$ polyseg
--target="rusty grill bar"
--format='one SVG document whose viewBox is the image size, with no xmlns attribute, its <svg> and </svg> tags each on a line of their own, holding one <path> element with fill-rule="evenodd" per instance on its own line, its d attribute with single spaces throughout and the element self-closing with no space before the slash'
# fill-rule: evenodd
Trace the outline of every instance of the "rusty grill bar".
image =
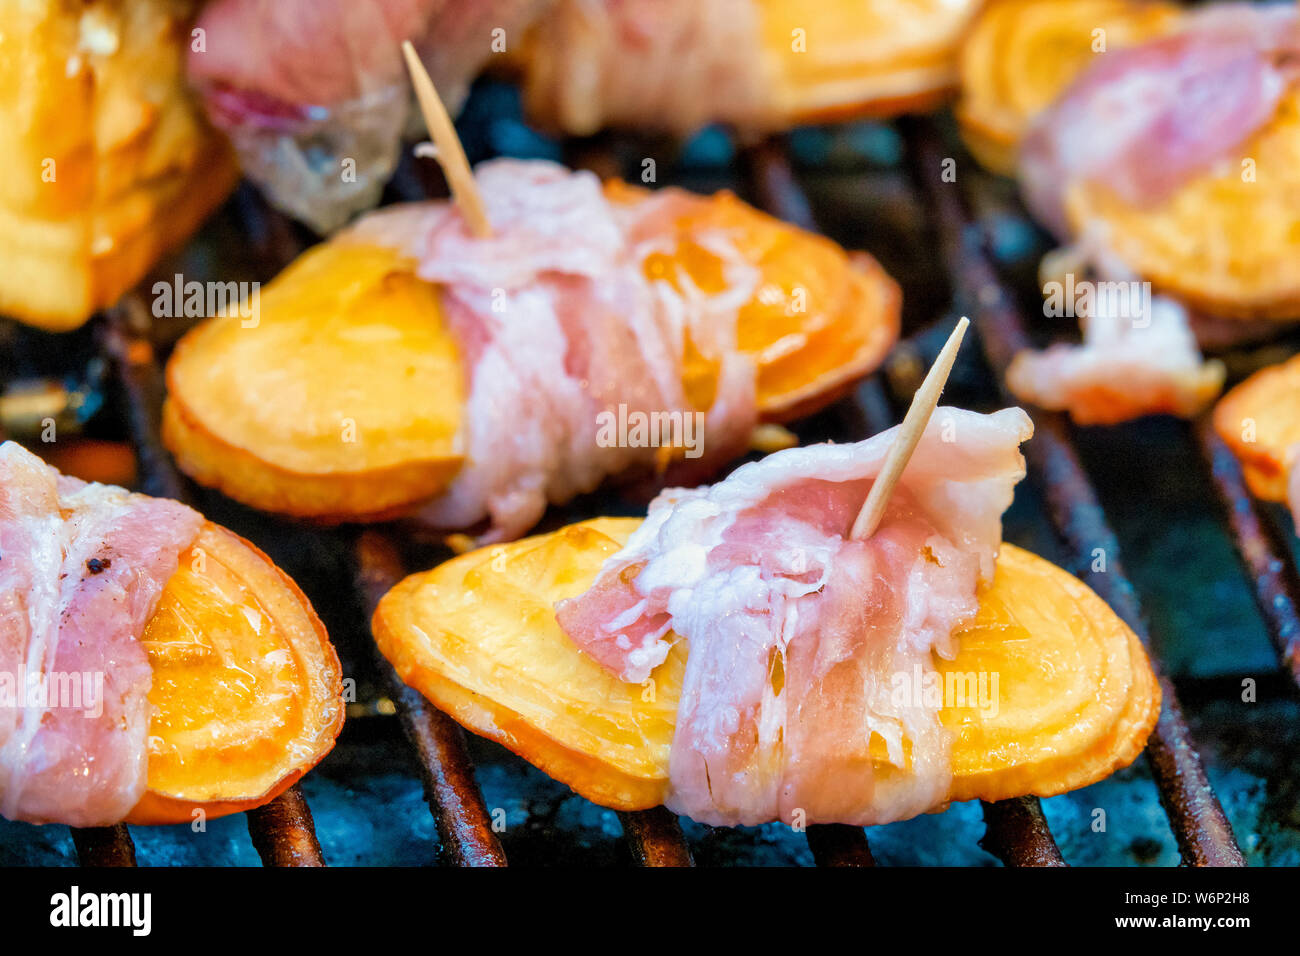
<svg viewBox="0 0 1300 956">
<path fill-rule="evenodd" d="M 375 657 L 407 735 L 419 759 L 426 796 L 434 816 L 447 861 L 462 866 L 504 866 L 506 857 L 491 825 L 490 814 L 475 783 L 473 763 L 467 751 L 462 727 L 428 703 L 418 692 L 404 685 L 385 659 L 376 650 Z M 367 615 L 372 614 L 381 597 L 405 576 L 406 570 L 394 542 L 378 531 L 362 532 L 355 549 L 358 582 Z"/>
<path fill-rule="evenodd" d="M 1267 626 L 1268 633 L 1293 684 L 1300 689 L 1300 615 L 1297 611 L 1297 597 L 1300 593 L 1300 580 L 1292 554 L 1275 525 L 1262 512 L 1262 506 L 1248 490 L 1240 463 L 1207 421 L 1198 422 L 1195 430 L 1197 443 L 1208 468 L 1236 549 L 1247 575 L 1251 580 L 1258 608 Z"/>
<path fill-rule="evenodd" d="M 478 786 L 462 728 L 397 679 L 389 664 L 375 653 L 382 677 L 415 753 L 446 863 L 463 866 L 502 866 L 507 861 Z M 920 192 L 930 207 L 957 295 L 970 306 L 986 357 L 999 377 L 1013 354 L 1027 344 L 1023 321 L 984 250 L 984 238 L 955 186 L 940 181 L 941 140 L 930 119 L 900 120 Z M 1072 570 L 1091 585 L 1150 646 L 1138 599 L 1121 566 L 1117 544 L 1060 415 L 1037 413 L 1035 439 L 1025 447 L 1031 474 L 1043 486 L 1052 522 L 1074 561 Z M 1300 685 L 1300 580 L 1292 558 L 1246 489 L 1235 457 L 1203 422 L 1196 436 L 1225 509 L 1228 528 L 1253 584 L 1260 610 L 1289 674 Z M 1171 682 L 1160 673 L 1164 707 L 1146 754 L 1183 861 L 1193 865 L 1243 865 L 1244 861 L 1221 807 L 1207 780 Z M 98 343 L 115 368 L 126 403 L 127 424 L 139 462 L 140 491 L 185 500 L 192 496 L 159 439 L 163 383 L 142 300 L 134 294 L 101 318 Z M 1065 866 L 1065 862 L 1035 796 L 982 804 L 986 830 L 980 845 L 1009 866 Z M 307 802 L 296 785 L 273 802 L 246 815 L 251 838 L 265 866 L 325 866 Z M 791 167 L 785 142 L 776 138 L 744 149 L 741 164 L 762 207 L 786 221 L 817 232 L 813 210 Z M 691 866 L 693 858 L 676 817 L 663 808 L 619 815 L 633 861 L 644 866 Z M 233 199 L 249 242 L 276 272 L 302 251 L 293 226 L 244 185 Z M 354 547 L 356 586 L 368 614 L 383 593 L 406 573 L 400 549 L 386 530 L 359 532 Z M 818 866 L 875 866 L 864 830 L 855 826 L 810 826 L 805 836 Z M 134 866 L 135 852 L 128 828 L 121 826 L 72 831 L 79 859 L 84 866 Z M 896 419 L 878 375 L 863 384 L 854 410 L 868 434 L 890 426 Z M 392 186 L 403 199 L 427 195 L 428 172 L 405 163 Z M 619 163 L 607 143 L 581 147 L 580 162 L 604 175 L 617 174 Z M 1108 553 L 1108 572 L 1091 574 L 1087 557 L 1099 546 Z"/>
<path fill-rule="evenodd" d="M 136 867 L 135 850 L 133 842 L 125 825 L 119 824 L 111 827 L 89 828 L 72 828 L 72 837 L 81 865 L 88 867 Z"/>
</svg>

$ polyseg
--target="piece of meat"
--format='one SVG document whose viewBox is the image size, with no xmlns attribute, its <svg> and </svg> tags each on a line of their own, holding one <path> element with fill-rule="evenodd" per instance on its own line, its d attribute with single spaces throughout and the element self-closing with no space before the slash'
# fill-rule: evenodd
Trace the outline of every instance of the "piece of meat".
<svg viewBox="0 0 1300 956">
<path fill-rule="evenodd" d="M 152 671 L 140 635 L 183 551 L 197 538 L 203 518 L 184 505 L 63 477 L 14 442 L 0 444 L 0 676 L 10 681 L 0 714 L 0 813 L 8 819 L 94 827 L 119 822 L 135 805 L 145 791 Z"/>
<path fill-rule="evenodd" d="M 532 37 L 524 90 L 531 112 L 571 135 L 589 135 L 608 125 L 648 123 L 683 135 L 720 119 L 750 129 L 772 128 L 782 119 L 778 103 L 774 103 L 765 69 L 760 5 L 752 0 L 713 0 L 703 3 L 674 0 L 560 0 L 539 19 Z"/>
<path fill-rule="evenodd" d="M 197 21 L 203 41 L 190 44 L 188 70 L 215 123 L 231 136 L 246 174 L 263 188 L 274 205 L 325 234 L 337 228 L 355 213 L 373 206 L 395 167 L 412 100 L 400 49 L 402 41 L 412 39 L 448 107 L 455 112 L 474 76 L 494 54 L 493 41 L 518 42 L 523 29 L 546 4 L 544 0 L 262 0 L 212 0 Z"/>
<path fill-rule="evenodd" d="M 1189 419 L 1200 412 L 1220 393 L 1226 372 L 1221 362 L 1203 360 L 1183 306 L 1168 297 L 1153 296 L 1140 314 L 1130 315 L 1099 309 L 1080 317 L 1085 337 L 1080 345 L 1056 344 L 1041 352 L 1025 351 L 1016 355 L 1006 372 L 1007 387 L 1019 399 L 1049 410 L 1066 411 L 1080 425 L 1114 424 L 1150 414 L 1172 414 Z M 1099 297 L 1098 302 L 1113 301 Z"/>
<path fill-rule="evenodd" d="M 511 540 L 535 525 L 549 502 L 558 504 L 596 488 L 605 478 L 631 469 L 665 467 L 672 438 L 691 468 L 712 469 L 742 449 L 757 419 L 754 363 L 735 349 L 738 311 L 758 292 L 759 272 L 718 236 L 715 245 L 726 254 L 728 286 L 720 293 L 684 292 L 644 276 L 642 261 L 647 251 L 634 208 L 609 202 L 596 176 L 540 161 L 496 160 L 476 170 L 493 233 L 488 239 L 474 238 L 458 210 L 446 203 L 423 203 L 366 216 L 342 238 L 405 250 L 419 261 L 418 275 L 441 286 L 444 312 L 460 347 L 469 389 L 463 438 L 468 460 L 449 488 L 421 512 L 422 521 L 439 528 L 471 527 L 486 517 L 492 526 L 480 541 Z M 707 410 L 693 408 L 681 383 L 687 333 L 697 349 L 716 360 L 720 368 L 717 392 Z M 619 423 L 662 423 L 642 441 Z M 641 211 L 659 216 L 659 204 L 674 201 L 672 192 Z"/>
<path fill-rule="evenodd" d="M 1181 30 L 1169 35 L 1099 56 L 1033 124 L 1022 145 L 1019 171 L 1022 192 L 1031 211 L 1063 240 L 1070 237 L 1063 197 L 1079 181 L 1101 182 L 1134 205 L 1156 203 L 1234 151 L 1273 117 L 1284 93 L 1300 74 L 1300 19 L 1294 6 L 1234 3 L 1215 5 L 1188 17 Z"/>
<path fill-rule="evenodd" d="M 714 825 L 838 822 L 874 826 L 944 804 L 951 777 L 951 740 L 932 705 L 899 692 L 934 670 L 931 654 L 954 657 L 953 629 L 976 613 L 978 582 L 991 579 L 1001 536 L 1001 517 L 1025 468 L 1017 446 L 1033 433 L 1027 415 L 1013 408 L 989 416 L 940 407 L 920 441 L 875 535 L 867 541 L 849 540 L 847 534 L 893 439 L 895 429 L 853 445 L 821 445 L 783 451 L 742 467 L 712 488 L 667 491 L 652 503 L 646 521 L 604 566 L 589 591 L 557 606 L 557 620 L 577 645 L 626 682 L 646 681 L 677 638 L 690 643 L 670 760 L 670 809 Z"/>
</svg>

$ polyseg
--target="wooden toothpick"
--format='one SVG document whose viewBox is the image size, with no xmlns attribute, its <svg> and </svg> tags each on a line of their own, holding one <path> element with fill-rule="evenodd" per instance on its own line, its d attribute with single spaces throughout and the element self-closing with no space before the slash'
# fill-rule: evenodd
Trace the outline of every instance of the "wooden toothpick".
<svg viewBox="0 0 1300 956">
<path fill-rule="evenodd" d="M 851 530 L 850 537 L 859 540 L 869 538 L 876 531 L 888 503 L 889 498 L 916 447 L 937 404 L 952 368 L 969 322 L 963 315 L 914 397 L 907 413 L 888 451 L 880 472 L 873 484 Z"/>
<path fill-rule="evenodd" d="M 402 50 L 427 128 L 436 147 L 438 160 L 445 174 L 455 202 L 469 224 L 472 234 L 478 238 L 491 238 L 492 232 L 483 201 L 458 135 L 429 75 L 419 58 L 411 42 L 403 41 Z"/>
</svg>

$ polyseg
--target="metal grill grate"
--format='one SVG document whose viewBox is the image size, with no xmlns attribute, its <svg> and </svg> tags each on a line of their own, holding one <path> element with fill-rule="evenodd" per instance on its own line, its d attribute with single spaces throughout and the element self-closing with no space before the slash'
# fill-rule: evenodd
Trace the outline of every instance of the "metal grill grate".
<svg viewBox="0 0 1300 956">
<path fill-rule="evenodd" d="M 938 132 L 930 119 L 900 121 L 917 187 L 929 210 L 958 300 L 972 317 L 989 364 L 1000 376 L 1014 352 L 1028 344 L 1024 324 L 986 253 L 985 239 L 957 189 L 939 179 L 943 150 Z M 398 680 L 386 661 L 376 663 L 415 754 L 446 862 L 464 866 L 501 866 L 507 862 L 477 782 L 463 729 Z M 1032 479 L 1042 487 L 1057 534 L 1073 558 L 1074 568 L 1151 647 L 1135 590 L 1122 570 L 1117 542 L 1073 446 L 1069 426 L 1059 415 L 1035 414 L 1036 437 L 1025 448 Z M 1243 486 L 1239 465 L 1203 423 L 1196 433 L 1227 512 L 1227 524 L 1255 588 L 1259 607 L 1286 667 L 1300 683 L 1300 586 L 1293 560 Z M 1172 682 L 1160 676 L 1164 707 L 1146 756 L 1185 864 L 1242 866 L 1244 860 L 1192 742 Z M 138 458 L 141 491 L 185 500 L 190 497 L 188 483 L 177 473 L 159 438 L 163 383 L 142 299 L 134 294 L 99 320 L 97 345 L 114 367 L 125 401 L 128 430 Z M 983 805 L 986 832 L 981 845 L 1008 866 L 1066 866 L 1037 798 L 1027 797 Z M 251 838 L 265 866 L 319 866 L 325 863 L 305 798 L 296 786 L 270 804 L 246 815 Z M 792 170 L 785 141 L 773 139 L 744 149 L 739 159 L 760 204 L 776 216 L 816 231 L 812 209 Z M 633 861 L 645 866 L 689 866 L 693 858 L 676 817 L 662 809 L 619 815 Z M 398 543 L 387 530 L 367 530 L 357 536 L 353 550 L 356 587 L 367 612 L 406 572 Z M 244 188 L 235 199 L 246 238 L 258 257 L 278 270 L 302 250 L 295 228 Z M 874 866 L 864 830 L 845 826 L 812 826 L 805 835 L 816 863 L 825 866 Z M 78 858 L 86 866 L 132 866 L 136 855 L 126 826 L 73 832 Z M 879 375 L 862 386 L 857 403 L 865 435 L 879 431 L 895 421 Z M 581 162 L 607 175 L 619 171 L 614 150 L 582 143 Z M 427 184 L 421 172 L 405 165 L 394 185 L 400 198 L 422 198 Z M 1090 573 L 1088 557 L 1099 546 L 1110 556 L 1105 574 Z"/>
</svg>

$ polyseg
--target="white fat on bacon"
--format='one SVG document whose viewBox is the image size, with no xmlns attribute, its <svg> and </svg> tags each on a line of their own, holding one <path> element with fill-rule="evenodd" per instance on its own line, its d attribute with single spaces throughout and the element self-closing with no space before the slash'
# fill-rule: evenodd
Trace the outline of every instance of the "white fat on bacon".
<svg viewBox="0 0 1300 956">
<path fill-rule="evenodd" d="M 1114 308 L 1115 299 L 1099 296 L 1091 313 L 1078 316 L 1083 330 L 1083 344 L 1056 344 L 1040 352 L 1026 350 L 1016 354 L 1006 373 L 1007 388 L 1019 399 L 1049 410 L 1065 411 L 1080 425 L 1114 424 L 1150 414 L 1167 413 L 1189 418 L 1200 412 L 1220 393 L 1226 373 L 1222 363 L 1203 359 L 1184 306 L 1165 296 L 1152 296 L 1139 312 L 1130 315 Z"/>
<path fill-rule="evenodd" d="M 645 223 L 670 218 L 674 204 L 699 201 L 670 189 L 635 203 L 611 204 L 594 174 L 569 171 L 551 162 L 499 160 L 479 165 L 475 174 L 493 232 L 490 238 L 475 238 L 454 206 L 434 202 L 409 205 L 366 216 L 342 238 L 403 249 L 419 260 L 418 276 L 440 286 L 444 313 L 460 347 L 469 389 L 462 440 L 468 460 L 449 488 L 422 511 L 421 519 L 437 528 L 465 528 L 489 519 L 483 542 L 512 539 L 532 528 L 547 506 L 595 489 L 604 478 L 641 466 L 649 470 L 666 461 L 663 444 L 600 441 L 602 422 L 612 416 L 669 421 L 702 412 L 702 427 L 695 436 L 700 456 L 683 464 L 706 468 L 742 452 L 756 419 L 755 364 L 736 350 L 737 311 L 758 292 L 759 274 L 721 234 L 700 237 L 726 264 L 727 288 L 714 296 L 645 277 L 642 261 L 665 240 Z M 693 409 L 683 387 L 682 366 L 688 334 L 693 345 L 719 366 L 717 393 L 708 409 Z"/>
<path fill-rule="evenodd" d="M 894 428 L 857 444 L 828 444 L 786 450 L 744 466 L 711 488 L 664 491 L 622 550 L 607 561 L 589 591 L 557 606 L 557 620 L 577 645 L 626 682 L 645 682 L 678 638 L 690 644 L 670 758 L 670 809 L 712 825 L 752 825 L 770 821 L 874 825 L 908 817 L 945 804 L 951 781 L 951 734 L 943 727 L 935 704 L 909 692 L 918 676 L 935 672 L 935 655 L 950 660 L 957 653 L 952 631 L 977 613 L 977 585 L 992 578 L 1001 538 L 1001 518 L 1026 467 L 1018 446 L 1032 434 L 1032 424 L 1020 408 L 984 415 L 941 406 L 935 413 L 892 495 L 880 527 L 868 541 L 851 540 L 848 533 L 895 435 Z"/>
<path fill-rule="evenodd" d="M 145 793 L 152 670 L 140 636 L 182 554 L 199 534 L 203 518 L 184 505 L 64 477 L 16 443 L 0 444 L 0 815 L 13 820 L 99 827 L 121 821 Z"/>
</svg>

